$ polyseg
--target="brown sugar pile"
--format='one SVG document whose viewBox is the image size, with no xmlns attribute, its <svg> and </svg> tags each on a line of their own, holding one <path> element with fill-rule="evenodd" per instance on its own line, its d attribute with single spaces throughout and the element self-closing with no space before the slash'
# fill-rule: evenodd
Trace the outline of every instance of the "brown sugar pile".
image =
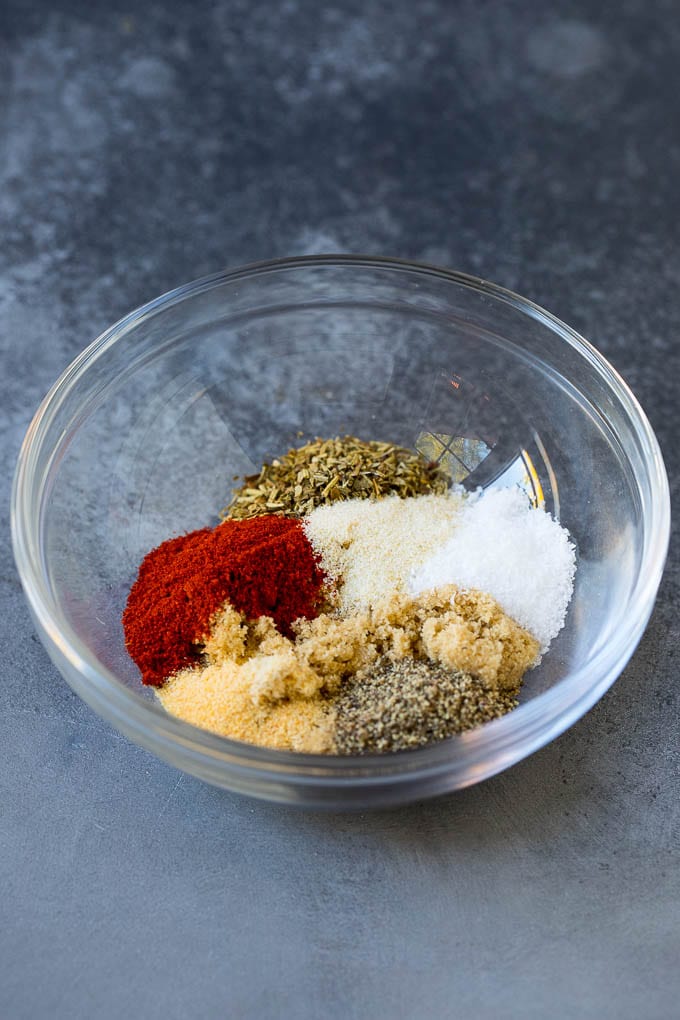
<svg viewBox="0 0 680 1020">
<path fill-rule="evenodd" d="M 505 698 L 509 711 L 524 672 L 535 663 L 539 652 L 538 642 L 503 612 L 493 598 L 481 592 L 458 590 L 452 586 L 414 596 L 396 594 L 367 611 L 345 618 L 328 613 L 295 623 L 293 639 L 282 636 L 267 616 L 249 623 L 228 604 L 216 617 L 204 649 L 206 665 L 182 671 L 170 679 L 157 693 L 165 708 L 174 715 L 197 726 L 231 738 L 280 749 L 332 753 L 339 750 L 336 736 L 339 705 L 344 685 L 357 674 L 377 676 L 387 664 L 413 660 L 476 678 L 486 690 Z M 465 702 L 469 724 L 486 721 Z"/>
</svg>

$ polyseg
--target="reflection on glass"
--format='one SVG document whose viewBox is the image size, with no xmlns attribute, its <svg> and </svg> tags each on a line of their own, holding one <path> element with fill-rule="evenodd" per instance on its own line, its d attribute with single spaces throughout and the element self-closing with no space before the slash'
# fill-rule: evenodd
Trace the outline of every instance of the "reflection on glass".
<svg viewBox="0 0 680 1020">
<path fill-rule="evenodd" d="M 426 460 L 438 463 L 449 476 L 454 483 L 460 483 L 489 455 L 490 447 L 480 439 L 429 432 L 421 432 L 416 441 L 416 449 Z"/>
<path fill-rule="evenodd" d="M 415 444 L 416 449 L 426 460 L 438 463 L 450 478 L 453 484 L 459 484 L 465 481 L 487 457 L 491 452 L 491 448 L 482 439 L 431 432 L 420 432 Z M 490 484 L 499 488 L 518 486 L 526 493 L 534 507 L 543 507 L 545 502 L 544 494 L 540 479 L 530 455 L 526 449 L 522 449 L 493 479 Z"/>
</svg>

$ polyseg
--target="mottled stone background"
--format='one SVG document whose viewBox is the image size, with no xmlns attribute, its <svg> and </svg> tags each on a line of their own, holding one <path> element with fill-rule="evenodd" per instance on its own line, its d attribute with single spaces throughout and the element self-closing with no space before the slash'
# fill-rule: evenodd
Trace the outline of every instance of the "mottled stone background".
<svg viewBox="0 0 680 1020">
<path fill-rule="evenodd" d="M 20 441 L 36 405 L 56 376 L 91 338 L 132 307 L 182 282 L 227 265 L 280 255 L 333 251 L 370 252 L 430 260 L 489 278 L 537 300 L 592 339 L 632 384 L 660 437 L 675 493 L 678 480 L 680 212 L 680 20 L 674 0 L 522 2 L 377 0 L 116 4 L 6 0 L 0 6 L 0 291 L 2 500 L 0 746 L 0 1013 L 3 1018 L 352 1018 L 670 1018 L 678 1015 L 680 938 L 677 643 L 678 557 L 674 548 L 657 608 L 637 655 L 607 697 L 566 735 L 504 775 L 459 795 L 384 814 L 315 817 L 240 799 L 186 778 L 135 747 L 94 716 L 66 687 L 38 644 L 23 601 L 7 540 L 9 483 Z"/>
</svg>

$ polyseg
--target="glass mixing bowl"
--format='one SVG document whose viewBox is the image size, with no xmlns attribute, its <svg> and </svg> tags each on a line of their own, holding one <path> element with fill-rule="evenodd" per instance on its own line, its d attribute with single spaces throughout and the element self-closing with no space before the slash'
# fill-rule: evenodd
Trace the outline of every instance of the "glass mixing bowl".
<svg viewBox="0 0 680 1020">
<path fill-rule="evenodd" d="M 273 800 L 328 807 L 366 807 L 403 802 L 475 784 L 522 759 L 564 731 L 601 697 L 626 665 L 649 619 L 666 556 L 670 518 L 668 484 L 657 441 L 643 412 L 624 382 L 596 350 L 567 326 L 527 300 L 483 281 L 446 270 L 388 259 L 326 256 L 269 262 L 218 274 L 172 291 L 125 317 L 87 348 L 52 387 L 30 426 L 19 457 L 13 493 L 13 537 L 17 565 L 38 632 L 54 663 L 74 690 L 94 709 L 133 740 L 179 768 L 216 785 Z M 144 554 L 170 536 L 215 522 L 238 476 L 255 472 L 264 461 L 311 437 L 348 433 L 415 447 L 446 465 L 453 478 L 469 488 L 519 484 L 569 529 L 578 549 L 578 571 L 567 623 L 543 660 L 525 679 L 519 708 L 503 718 L 425 749 L 361 758 L 314 756 L 255 747 L 210 734 L 166 715 L 127 655 L 120 621 L 128 591 Z"/>
</svg>

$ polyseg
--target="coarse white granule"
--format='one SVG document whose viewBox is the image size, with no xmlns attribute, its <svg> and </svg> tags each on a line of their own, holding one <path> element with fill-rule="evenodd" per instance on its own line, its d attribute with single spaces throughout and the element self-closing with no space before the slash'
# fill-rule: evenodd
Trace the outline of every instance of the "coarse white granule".
<svg viewBox="0 0 680 1020">
<path fill-rule="evenodd" d="M 525 494 L 518 489 L 491 489 L 471 496 L 462 503 L 455 526 L 447 540 L 416 568 L 408 582 L 408 591 L 413 594 L 453 584 L 460 588 L 477 589 L 493 596 L 505 612 L 537 639 L 543 653 L 563 626 L 567 608 L 572 595 L 575 570 L 575 550 L 568 533 L 544 510 L 530 507 Z"/>
<path fill-rule="evenodd" d="M 408 579 L 435 549 L 444 545 L 451 536 L 459 518 L 463 497 L 457 490 L 444 495 L 429 495 L 407 498 L 391 496 L 377 500 L 355 499 L 318 507 L 303 519 L 303 527 L 326 573 L 338 585 L 339 607 L 344 616 L 372 606 L 396 593 L 405 591 Z"/>
</svg>

